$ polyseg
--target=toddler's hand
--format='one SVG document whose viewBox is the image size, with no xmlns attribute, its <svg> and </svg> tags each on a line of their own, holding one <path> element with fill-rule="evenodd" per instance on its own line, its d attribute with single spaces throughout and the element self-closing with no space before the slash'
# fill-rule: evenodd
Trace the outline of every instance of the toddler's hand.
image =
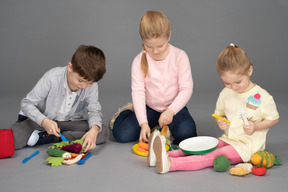
<svg viewBox="0 0 288 192">
<path fill-rule="evenodd" d="M 48 134 L 58 136 L 56 137 L 60 137 L 61 136 L 57 133 L 61 131 L 60 130 L 58 127 L 57 123 L 54 121 L 47 118 L 45 118 L 42 122 L 41 124 L 45 129 Z"/>
<path fill-rule="evenodd" d="M 221 130 L 225 130 L 228 129 L 229 125 L 224 121 L 219 119 L 215 119 L 217 124 Z M 227 118 L 222 117 L 225 119 Z"/>
<path fill-rule="evenodd" d="M 161 128 L 162 127 L 166 125 L 169 125 L 172 121 L 173 120 L 174 112 L 170 109 L 169 108 L 163 112 L 162 113 L 160 116 L 159 120 L 158 121 L 158 122 Z"/>
<path fill-rule="evenodd" d="M 148 143 L 148 141 L 147 136 L 149 139 L 151 130 L 150 128 L 148 124 L 149 123 L 143 123 L 141 126 L 141 130 L 139 140 L 140 142 L 144 142 Z"/>
<path fill-rule="evenodd" d="M 255 132 L 256 128 L 256 124 L 254 124 L 254 123 L 249 121 L 249 125 L 245 125 L 244 123 L 243 130 L 244 128 L 244 133 L 248 135 L 251 135 Z"/>
</svg>

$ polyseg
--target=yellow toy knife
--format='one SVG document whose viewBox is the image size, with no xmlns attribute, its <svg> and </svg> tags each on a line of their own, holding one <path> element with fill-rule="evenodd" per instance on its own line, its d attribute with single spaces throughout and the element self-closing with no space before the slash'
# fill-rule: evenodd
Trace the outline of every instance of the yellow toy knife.
<svg viewBox="0 0 288 192">
<path fill-rule="evenodd" d="M 212 114 L 213 117 L 221 120 L 224 121 L 229 124 L 232 122 L 230 121 L 229 121 L 223 118 L 216 114 Z"/>
</svg>

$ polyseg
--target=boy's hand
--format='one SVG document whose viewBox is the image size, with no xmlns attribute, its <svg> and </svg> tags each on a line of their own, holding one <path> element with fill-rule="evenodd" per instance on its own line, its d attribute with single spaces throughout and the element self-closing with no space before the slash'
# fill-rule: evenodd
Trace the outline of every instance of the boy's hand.
<svg viewBox="0 0 288 192">
<path fill-rule="evenodd" d="M 225 121 L 219 119 L 215 119 L 216 123 L 219 127 L 221 130 L 227 130 L 229 126 Z M 223 118 L 225 119 L 224 116 Z"/>
<path fill-rule="evenodd" d="M 96 148 L 96 141 L 99 130 L 99 127 L 95 125 L 91 127 L 91 128 L 82 138 L 84 141 L 82 147 L 86 147 L 84 151 L 84 152 L 88 152 L 86 151 Z"/>
<path fill-rule="evenodd" d="M 54 121 L 47 118 L 45 118 L 42 122 L 41 124 L 45 129 L 48 134 L 58 136 L 56 137 L 60 137 L 61 136 L 57 133 L 61 131 L 60 130 L 58 127 L 57 123 Z"/>
<path fill-rule="evenodd" d="M 159 120 L 158 121 L 158 122 L 161 128 L 162 127 L 166 125 L 169 125 L 172 121 L 173 120 L 174 112 L 170 109 L 169 108 L 163 112 L 162 113 L 160 116 Z"/>
<path fill-rule="evenodd" d="M 150 128 L 148 124 L 149 123 L 143 123 L 141 126 L 141 130 L 139 140 L 140 142 L 144 142 L 148 143 L 148 141 L 147 136 L 149 139 L 151 130 Z"/>
</svg>

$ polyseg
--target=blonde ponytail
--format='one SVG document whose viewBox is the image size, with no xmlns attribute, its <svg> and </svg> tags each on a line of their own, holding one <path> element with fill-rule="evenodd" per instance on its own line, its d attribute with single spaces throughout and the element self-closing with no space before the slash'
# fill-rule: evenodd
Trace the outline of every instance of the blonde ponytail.
<svg viewBox="0 0 288 192">
<path fill-rule="evenodd" d="M 144 74 L 145 79 L 148 75 L 148 71 L 149 69 L 147 60 L 145 51 L 143 51 L 141 59 L 141 68 Z"/>
<path fill-rule="evenodd" d="M 170 23 L 168 19 L 165 14 L 159 11 L 147 11 L 143 17 L 142 17 L 140 22 L 139 25 L 139 33 L 141 37 L 142 41 L 146 39 L 156 38 L 163 37 L 170 39 L 171 32 Z M 146 57 L 146 53 L 143 44 L 142 45 L 143 51 L 141 59 L 141 68 L 144 74 L 145 78 L 148 76 L 148 69 L 149 71 L 148 62 Z"/>
</svg>

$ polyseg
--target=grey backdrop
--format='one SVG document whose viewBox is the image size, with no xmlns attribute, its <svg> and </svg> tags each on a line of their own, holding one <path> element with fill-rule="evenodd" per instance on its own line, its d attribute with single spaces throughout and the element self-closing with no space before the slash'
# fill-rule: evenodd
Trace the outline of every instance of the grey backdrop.
<svg viewBox="0 0 288 192">
<path fill-rule="evenodd" d="M 147 10 L 162 10 L 171 21 L 172 29 L 171 44 L 186 51 L 191 62 L 194 84 L 194 92 L 191 99 L 187 105 L 197 125 L 198 135 L 219 136 L 223 133 L 215 124 L 214 118 L 211 118 L 219 92 L 224 86 L 216 72 L 216 58 L 223 48 L 233 42 L 246 51 L 254 64 L 254 72 L 252 80 L 270 92 L 274 97 L 281 117 L 279 122 L 267 135 L 267 151 L 274 153 L 283 161 L 282 166 L 275 166 L 263 177 L 256 177 L 251 174 L 244 177 L 232 177 L 228 172 L 221 174 L 209 168 L 198 171 L 176 172 L 160 176 L 151 168 L 147 168 L 145 158 L 135 155 L 131 148 L 134 143 L 120 144 L 112 141 L 91 151 L 93 155 L 86 165 L 69 167 L 65 166 L 53 169 L 45 163 L 47 145 L 31 147 L 15 151 L 13 158 L 0 159 L 0 185 L 2 191 L 40 191 L 51 191 L 51 183 L 59 191 L 77 191 L 96 188 L 101 191 L 160 191 L 273 191 L 277 185 L 277 191 L 287 191 L 288 133 L 288 101 L 287 71 L 288 39 L 288 0 L 102 0 L 78 0 L 0 0 L 0 56 L 1 60 L 0 81 L 0 116 L 1 128 L 10 128 L 17 118 L 21 100 L 47 70 L 53 67 L 66 65 L 79 44 L 91 44 L 103 49 L 107 58 L 107 73 L 99 83 L 100 99 L 103 109 L 104 121 L 106 125 L 113 113 L 122 105 L 131 100 L 130 85 L 130 67 L 133 59 L 141 51 L 141 42 L 138 32 L 138 22 Z M 22 160 L 33 153 L 37 148 L 42 153 L 24 165 L 21 164 Z"/>
<path fill-rule="evenodd" d="M 210 99 L 215 103 L 219 91 L 223 88 L 223 84 L 217 74 L 215 66 L 217 56 L 231 41 L 246 51 L 254 64 L 254 73 L 252 80 L 271 92 L 280 92 L 286 95 L 288 91 L 286 69 L 287 69 L 288 33 L 287 18 L 288 0 L 181 0 L 177 1 L 167 0 L 107 0 L 103 1 L 83 0 L 79 1 L 73 0 L 52 0 L 46 1 L 30 0 L 22 1 L 8 0 L 1 1 L 0 14 L 0 50 L 1 66 L 0 75 L 1 99 L 15 97 L 14 104 L 18 106 L 21 99 L 35 84 L 45 71 L 53 67 L 66 65 L 79 44 L 91 44 L 103 49 L 107 58 L 107 72 L 100 83 L 100 100 L 103 104 L 103 112 L 107 121 L 116 109 L 131 99 L 130 90 L 130 69 L 133 58 L 141 51 L 141 42 L 138 32 L 138 26 L 140 19 L 147 10 L 159 10 L 164 12 L 170 20 L 172 27 L 171 44 L 186 51 L 190 59 L 194 82 L 194 93 L 192 97 L 210 95 Z M 109 106 L 104 103 L 107 98 L 118 101 L 115 106 Z M 17 110 L 13 110 L 13 114 L 17 114 Z M 214 106 L 210 106 L 212 111 Z"/>
</svg>

